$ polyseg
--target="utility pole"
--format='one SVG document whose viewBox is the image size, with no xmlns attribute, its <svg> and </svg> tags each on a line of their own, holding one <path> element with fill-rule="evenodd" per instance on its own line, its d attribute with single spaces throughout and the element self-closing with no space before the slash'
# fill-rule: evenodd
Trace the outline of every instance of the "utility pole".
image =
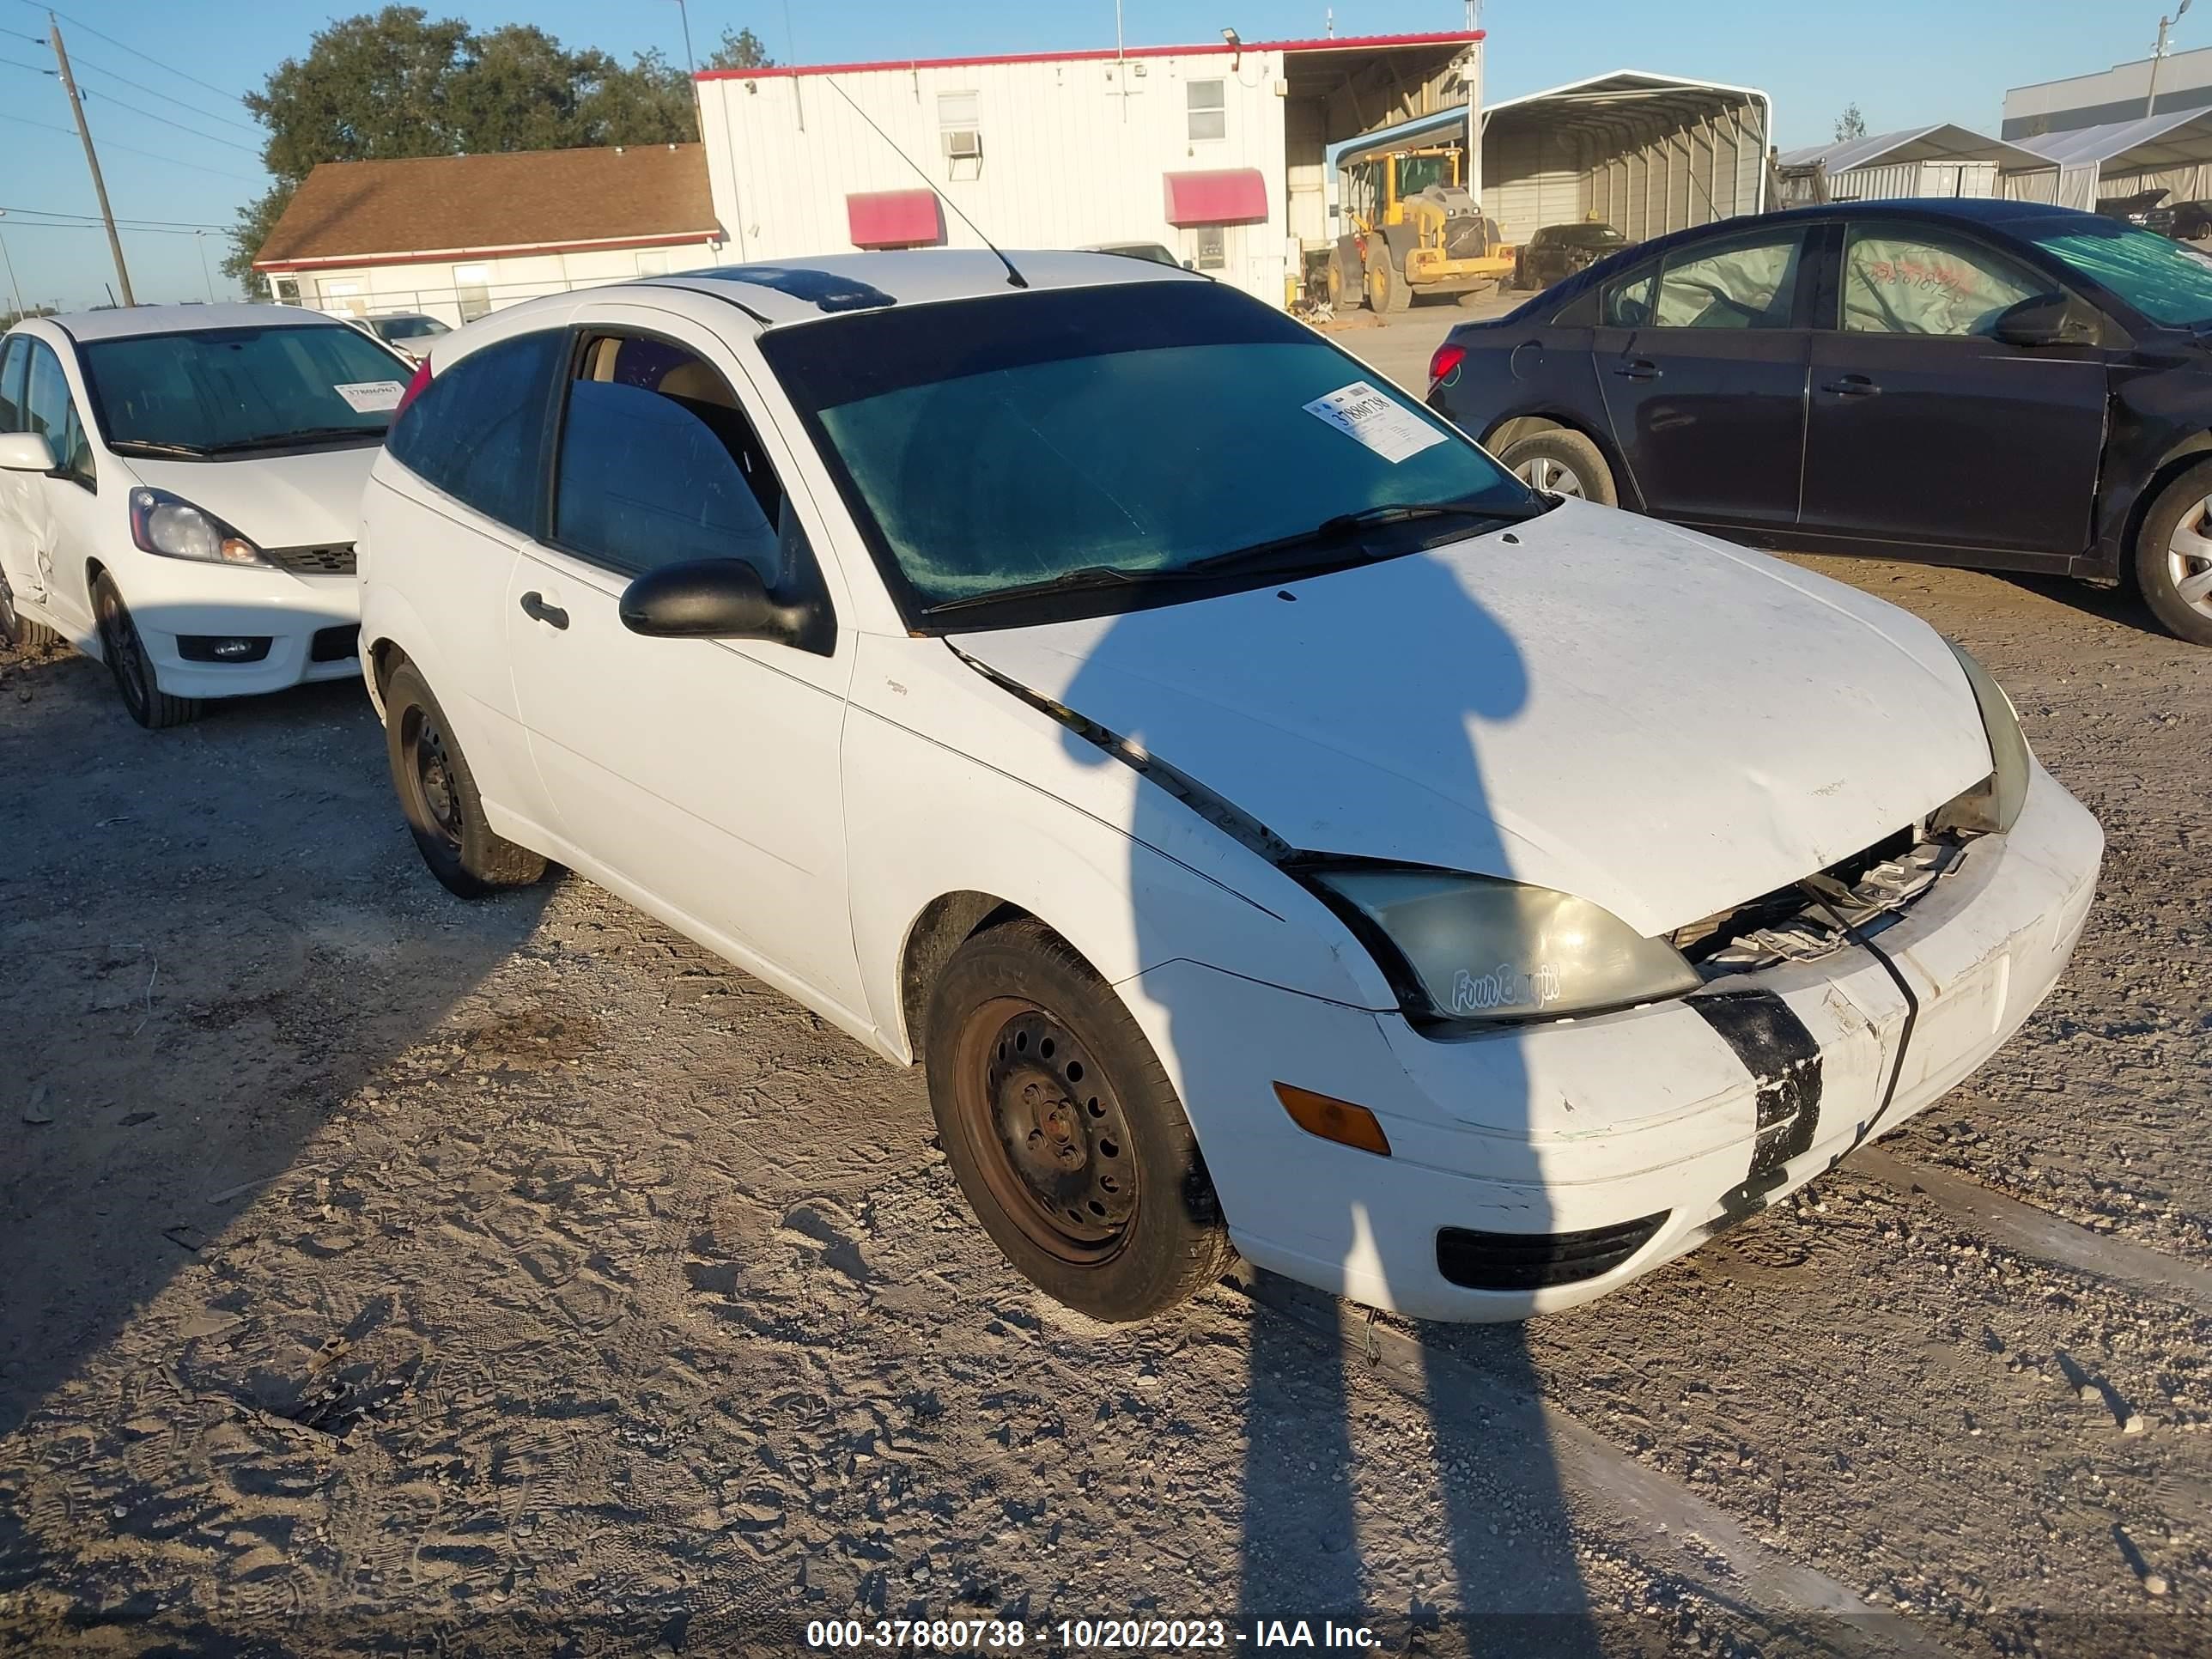
<svg viewBox="0 0 2212 1659">
<path fill-rule="evenodd" d="M 13 295 L 15 310 L 17 320 L 21 319 L 25 311 L 20 287 L 12 266 L 12 257 L 9 255 L 3 238 L 0 238 L 0 263 L 5 263 L 10 289 Z M 0 210 L 0 217 L 5 217 L 5 210 Z"/>
<path fill-rule="evenodd" d="M 2184 0 L 2171 17 L 2161 15 L 2149 70 L 2149 85 L 2144 108 L 2145 118 L 2154 114 L 2159 76 L 2163 58 L 2167 54 L 2169 36 L 2172 27 L 2190 9 L 2194 0 Z"/>
<path fill-rule="evenodd" d="M 203 229 L 195 229 L 194 234 L 198 250 L 209 303 L 212 304 L 215 301 L 212 287 L 211 276 L 207 263 L 205 240 L 207 233 Z"/>
<path fill-rule="evenodd" d="M 125 306 L 136 306 L 121 245 L 103 179 L 57 21 L 50 12 L 50 43 L 57 58 L 60 79 L 67 94 L 82 143 L 114 261 Z"/>
</svg>

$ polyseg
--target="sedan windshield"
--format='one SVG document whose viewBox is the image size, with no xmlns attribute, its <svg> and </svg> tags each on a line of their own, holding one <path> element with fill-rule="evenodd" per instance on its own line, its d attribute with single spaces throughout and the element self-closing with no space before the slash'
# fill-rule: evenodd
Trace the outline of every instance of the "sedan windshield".
<svg viewBox="0 0 2212 1659">
<path fill-rule="evenodd" d="M 167 454 L 213 455 L 322 441 L 380 438 L 400 398 L 409 371 L 403 363 L 349 326 L 334 324 L 241 327 L 93 341 L 80 346 L 82 367 L 103 434 L 110 447 L 128 451 L 136 446 Z"/>
<path fill-rule="evenodd" d="M 2105 287 L 2153 323 L 2172 327 L 2200 326 L 2212 322 L 2212 258 L 2159 234 L 2116 222 L 2076 216 L 2023 227 L 2024 236 L 2075 272 Z"/>
<path fill-rule="evenodd" d="M 381 337 L 388 341 L 431 337 L 450 331 L 447 325 L 426 315 L 374 319 L 371 325 Z"/>
<path fill-rule="evenodd" d="M 848 503 L 911 614 L 1082 589 L 1152 589 L 1144 600 L 1341 567 L 1467 535 L 1538 511 L 1540 500 L 1462 435 L 1382 377 L 1249 296 L 1211 283 L 1116 284 L 890 308 L 769 331 L 761 347 L 833 465 Z"/>
</svg>

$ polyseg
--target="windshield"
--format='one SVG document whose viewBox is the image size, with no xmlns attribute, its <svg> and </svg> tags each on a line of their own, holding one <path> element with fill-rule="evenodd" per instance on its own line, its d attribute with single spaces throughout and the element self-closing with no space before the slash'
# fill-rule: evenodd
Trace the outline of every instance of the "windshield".
<svg viewBox="0 0 2212 1659">
<path fill-rule="evenodd" d="M 79 346 L 82 365 L 103 434 L 111 447 L 145 447 L 171 453 L 204 454 L 357 434 L 380 437 L 404 391 L 408 370 L 394 356 L 348 326 L 334 324 L 243 327 L 88 342 Z"/>
<path fill-rule="evenodd" d="M 422 337 L 450 331 L 446 325 L 429 317 L 409 317 L 376 320 L 372 325 L 384 339 L 392 340 Z"/>
<path fill-rule="evenodd" d="M 1051 291 L 878 310 L 768 331 L 761 348 L 832 463 L 848 501 L 911 613 L 1056 580 L 1125 577 L 1164 586 L 1204 562 L 1230 581 L 1342 567 L 1480 530 L 1480 516 L 1526 518 L 1540 505 L 1531 490 L 1387 380 L 1249 296 L 1215 283 L 1159 283 Z M 1336 520 L 1355 514 L 1388 520 L 1356 535 Z M 1439 507 L 1432 516 L 1376 514 L 1396 505 Z M 1253 570 L 1224 557 L 1250 550 Z"/>
<path fill-rule="evenodd" d="M 2192 326 L 2212 321 L 2212 258 L 2156 233 L 2111 222 L 2070 218 L 2022 227 L 2022 234 L 2075 272 L 2106 288 L 2150 321 L 2166 326 Z"/>
<path fill-rule="evenodd" d="M 1607 224 L 1579 224 L 1553 228 L 1549 233 L 1560 242 L 1577 246 L 1609 246 L 1626 242 L 1623 233 Z"/>
</svg>

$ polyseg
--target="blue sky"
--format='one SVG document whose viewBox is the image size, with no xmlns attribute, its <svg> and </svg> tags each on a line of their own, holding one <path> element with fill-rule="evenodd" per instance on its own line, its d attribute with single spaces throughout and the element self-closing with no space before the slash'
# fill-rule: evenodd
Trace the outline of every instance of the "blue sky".
<svg viewBox="0 0 2212 1659">
<path fill-rule="evenodd" d="M 1490 95 L 1499 98 L 1622 66 L 1756 85 L 1773 94 L 1782 146 L 1822 141 L 1843 106 L 1856 100 L 1875 131 L 1942 119 L 1993 130 L 2006 87 L 2090 71 L 2148 52 L 2160 0 L 1856 0 L 1848 7 L 1790 5 L 1784 0 L 1486 0 Z M 169 224 L 126 234 L 125 252 L 141 301 L 207 297 L 200 257 L 217 267 L 234 210 L 264 185 L 251 119 L 235 101 L 331 16 L 375 8 L 249 0 L 70 0 L 62 21 L 118 216 Z M 112 273 L 100 230 L 34 226 L 27 213 L 91 214 L 95 206 L 88 173 L 45 46 L 45 9 L 25 0 L 0 0 L 0 236 L 26 299 L 77 307 L 99 301 Z M 691 0 L 691 33 L 701 52 L 726 27 L 751 26 L 780 60 L 810 62 L 1093 47 L 1113 44 L 1112 0 L 968 0 L 928 7 L 884 0 Z M 571 45 L 593 44 L 623 56 L 654 46 L 680 60 L 683 40 L 673 0 L 525 0 L 521 3 L 426 5 L 479 26 L 533 21 Z M 1232 25 L 1248 40 L 1320 35 L 1327 7 L 1316 0 L 1125 0 L 1125 30 L 1132 45 L 1208 40 Z M 1461 0 L 1340 0 L 1334 11 L 1340 35 L 1454 28 L 1464 16 Z M 2192 14 L 2176 30 L 2177 47 L 2212 45 L 2212 15 Z"/>
</svg>

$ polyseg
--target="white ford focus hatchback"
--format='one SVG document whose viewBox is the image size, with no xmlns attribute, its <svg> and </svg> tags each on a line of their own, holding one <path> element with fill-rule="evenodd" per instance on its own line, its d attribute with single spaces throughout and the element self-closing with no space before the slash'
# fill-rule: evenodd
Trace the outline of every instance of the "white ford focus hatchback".
<svg viewBox="0 0 2212 1659">
<path fill-rule="evenodd" d="M 661 278 L 522 304 L 434 343 L 365 496 L 362 562 L 364 654 L 403 809 L 430 868 L 464 896 L 568 865 L 787 993 L 894 1062 L 923 1061 L 945 1151 L 980 1221 L 1020 1271 L 1060 1300 L 1107 1320 L 1156 1314 L 1216 1275 L 1229 1254 L 1372 1304 L 1439 1319 L 1513 1319 L 1601 1295 L 1759 1210 L 1948 1091 L 2006 1040 L 2054 984 L 2084 922 L 2102 848 L 2095 822 L 2032 757 L 2003 692 L 1922 622 L 1845 586 L 1644 518 L 1533 493 L 1466 438 L 1300 324 L 1203 276 L 1098 255 L 941 252 L 858 256 Z"/>
<path fill-rule="evenodd" d="M 0 593 L 11 631 L 51 630 L 108 665 L 127 710 L 142 726 L 168 727 L 194 717 L 204 699 L 253 694 L 358 673 L 353 544 L 362 490 L 412 366 L 349 325 L 293 307 L 194 304 L 27 319 L 0 343 Z"/>
</svg>

